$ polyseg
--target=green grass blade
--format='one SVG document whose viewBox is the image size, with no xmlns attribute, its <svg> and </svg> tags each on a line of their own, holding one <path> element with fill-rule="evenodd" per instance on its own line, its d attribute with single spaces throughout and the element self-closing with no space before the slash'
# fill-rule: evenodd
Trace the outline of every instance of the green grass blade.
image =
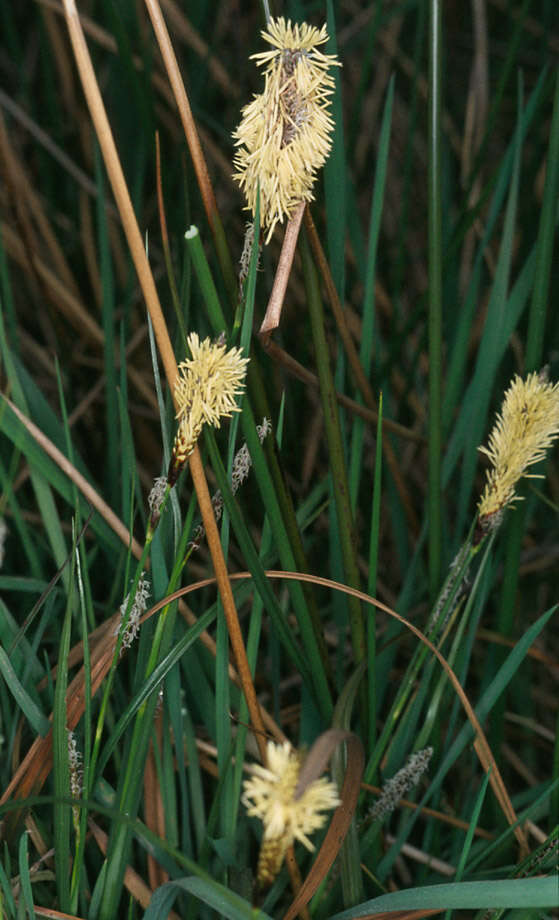
<svg viewBox="0 0 559 920">
<path fill-rule="evenodd" d="M 377 576 L 379 557 L 382 472 L 382 441 L 383 397 L 381 392 L 379 399 L 378 420 L 376 439 L 376 444 L 373 494 L 372 499 L 368 567 L 369 574 L 367 588 L 367 593 L 375 598 L 377 589 Z M 376 608 L 371 608 L 368 612 L 367 620 L 368 684 L 369 739 L 368 751 L 372 751 L 375 745 L 376 735 L 377 704 L 376 643 Z"/>
<path fill-rule="evenodd" d="M 305 278 L 305 283 L 313 336 L 327 438 L 338 529 L 339 543 L 343 560 L 345 578 L 349 586 L 359 589 L 360 581 L 356 558 L 356 541 L 351 510 L 343 441 L 333 379 L 330 368 L 330 356 L 324 328 L 324 318 L 316 270 L 311 257 L 309 245 L 304 232 L 302 239 L 301 253 Z M 366 656 L 366 640 L 363 617 L 360 602 L 350 596 L 348 604 L 351 634 L 355 661 L 358 665 Z"/>
<path fill-rule="evenodd" d="M 254 907 L 233 892 L 216 881 L 190 877 L 170 882 L 158 890 L 154 895 L 148 909 L 145 913 L 143 920 L 157 920 L 162 916 L 166 916 L 175 899 L 177 893 L 174 889 L 186 891 L 228 920 L 272 920 L 269 916 L 259 909 Z"/>
<path fill-rule="evenodd" d="M 441 191 L 443 178 L 442 173 L 441 125 L 442 117 L 442 26 L 442 0 L 429 0 L 429 103 L 428 234 L 429 249 L 428 270 L 429 279 L 428 318 L 429 356 L 428 461 L 428 516 L 429 592 L 431 600 L 435 598 L 440 587 L 442 562 L 441 458 L 442 452 L 441 410 L 442 344 L 442 206 Z"/>
<path fill-rule="evenodd" d="M 451 883 L 443 885 L 433 885 L 422 888 L 412 888 L 402 891 L 388 894 L 356 906 L 349 911 L 345 911 L 334 915 L 330 920 L 356 920 L 361 917 L 365 917 L 377 912 L 396 910 L 443 910 L 447 909 L 464 910 L 497 908 L 506 907 L 511 909 L 532 908 L 551 908 L 556 907 L 558 876 L 541 879 L 503 880 Z M 542 886 L 538 890 L 538 883 Z"/>
<path fill-rule="evenodd" d="M 35 920 L 35 913 L 33 903 L 33 897 L 30 873 L 28 846 L 28 834 L 26 830 L 20 837 L 18 848 L 18 858 L 19 878 L 21 889 L 21 894 L 20 907 L 25 907 L 25 914 L 20 911 L 20 916 L 26 916 L 31 920 Z"/>
<path fill-rule="evenodd" d="M 70 779 L 68 749 L 68 733 L 66 709 L 66 696 L 68 684 L 68 660 L 71 633 L 73 598 L 69 595 L 61 634 L 57 664 L 57 670 L 53 714 L 53 769 L 55 800 L 54 805 L 54 850 L 58 897 L 62 911 L 68 911 L 70 907 L 70 841 L 71 809 L 67 801 L 70 791 Z"/>
<path fill-rule="evenodd" d="M 553 109 L 546 162 L 546 174 L 537 244 L 535 279 L 529 317 L 525 364 L 526 371 L 539 370 L 542 358 L 547 311 L 547 305 L 549 301 L 553 250 L 557 220 L 557 202 L 559 195 L 559 71 L 556 71 Z"/>
<path fill-rule="evenodd" d="M 0 648 L 0 671 L 17 705 L 28 721 L 33 730 L 44 738 L 50 729 L 50 723 L 48 719 L 41 710 L 37 703 L 33 700 L 19 679 L 4 648 Z"/>
<path fill-rule="evenodd" d="M 378 248 L 385 189 L 394 93 L 394 79 L 392 78 L 389 85 L 382 119 L 379 143 L 369 221 L 369 234 L 366 263 L 365 291 L 363 300 L 361 341 L 359 355 L 365 376 L 370 379 L 373 351 L 373 342 L 375 330 L 375 286 Z M 349 465 L 349 479 L 352 511 L 355 512 L 363 462 L 363 437 L 365 426 L 362 419 L 355 418 L 352 428 L 352 438 Z M 356 399 L 362 398 L 358 393 Z"/>
<path fill-rule="evenodd" d="M 210 324 L 214 332 L 226 331 L 228 328 L 214 281 L 203 248 L 198 228 L 193 224 L 185 234 L 185 238 L 194 269 L 206 307 Z"/>
<path fill-rule="evenodd" d="M 95 165 L 98 190 L 97 207 L 98 238 L 101 282 L 102 288 L 102 315 L 104 339 L 103 344 L 106 420 L 105 434 L 107 457 L 107 465 L 104 472 L 111 505 L 116 506 L 119 477 L 118 472 L 118 456 L 119 452 L 118 435 L 117 373 L 115 357 L 114 311 L 115 305 L 114 280 L 109 245 L 107 217 L 105 206 L 105 187 L 102 161 L 99 148 L 96 144 L 95 153 Z"/>
<path fill-rule="evenodd" d="M 16 908 L 9 880 L 1 861 L 0 864 L 0 916 L 6 917 L 6 920 L 14 920 L 16 913 Z"/>
</svg>

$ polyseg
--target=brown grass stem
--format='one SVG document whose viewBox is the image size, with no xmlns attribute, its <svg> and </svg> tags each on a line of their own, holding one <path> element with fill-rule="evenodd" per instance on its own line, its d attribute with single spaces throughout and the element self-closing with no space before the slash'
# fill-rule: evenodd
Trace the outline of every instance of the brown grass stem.
<svg viewBox="0 0 559 920">
<path fill-rule="evenodd" d="M 215 245 L 222 273 L 232 303 L 236 301 L 237 287 L 235 274 L 205 159 L 182 77 L 162 12 L 158 0 L 144 0 L 148 11 L 173 93 L 191 156 L 202 200 Z"/>
<path fill-rule="evenodd" d="M 130 546 L 133 554 L 136 558 L 140 558 L 142 554 L 142 547 L 131 535 L 129 530 L 85 478 L 60 450 L 56 446 L 15 404 L 2 394 L 2 399 L 26 429 L 30 435 L 68 478 L 72 482 L 76 485 L 90 505 L 96 510 L 126 547 Z"/>
<path fill-rule="evenodd" d="M 261 341 L 262 346 L 270 357 L 279 364 L 293 377 L 317 389 L 319 388 L 319 381 L 317 376 L 271 339 Z M 372 425 L 378 424 L 378 412 L 359 403 L 339 391 L 336 391 L 336 399 L 339 404 Z M 390 432 L 409 441 L 420 443 L 424 442 L 424 437 L 418 432 L 383 416 L 382 423 L 383 431 Z"/>
<path fill-rule="evenodd" d="M 77 12 L 74 0 L 64 0 L 65 14 L 72 46 L 87 102 L 123 225 L 124 230 L 150 316 L 168 383 L 172 394 L 177 373 L 177 365 L 166 324 L 118 155 Z M 264 731 L 233 596 L 231 589 L 205 475 L 198 448 L 190 456 L 190 467 L 226 618 L 234 654 L 251 719 L 255 728 L 260 752 L 265 754 Z"/>
<path fill-rule="evenodd" d="M 272 289 L 264 317 L 258 334 L 265 342 L 272 331 L 278 327 L 287 286 L 291 270 L 303 215 L 305 208 L 305 202 L 301 202 L 297 207 L 287 225 Z"/>
</svg>

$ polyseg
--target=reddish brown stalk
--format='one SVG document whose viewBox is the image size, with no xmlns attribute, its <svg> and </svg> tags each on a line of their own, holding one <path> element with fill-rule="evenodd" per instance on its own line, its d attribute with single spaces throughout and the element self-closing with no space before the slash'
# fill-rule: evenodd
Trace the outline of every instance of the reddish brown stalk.
<svg viewBox="0 0 559 920">
<path fill-rule="evenodd" d="M 159 4 L 156 0 L 145 0 L 145 2 L 167 71 L 168 78 L 176 100 L 183 128 L 188 144 L 205 210 L 210 226 L 213 231 L 214 221 L 218 215 L 216 203 L 200 141 L 169 34 Z"/>
<path fill-rule="evenodd" d="M 173 394 L 177 372 L 177 365 L 167 328 L 120 162 L 76 9 L 74 0 L 64 0 L 65 15 L 76 62 L 86 98 L 131 253 L 150 316 L 168 383 Z M 262 758 L 265 763 L 264 728 L 251 675 L 236 609 L 199 451 L 196 446 L 190 458 L 190 467 L 203 521 L 239 675 Z M 147 0 L 150 13 L 153 8 L 156 21 L 161 17 L 160 10 L 151 0 Z M 206 168 L 202 157 L 196 168 Z M 209 180 L 204 187 L 203 194 L 208 194 Z"/>
<path fill-rule="evenodd" d="M 266 341 L 262 340 L 262 345 L 271 358 L 281 364 L 290 375 L 315 388 L 319 388 L 318 377 L 299 362 L 270 338 Z M 347 396 L 343 393 L 336 391 L 336 398 L 339 404 L 371 424 L 376 424 L 378 420 L 378 411 L 370 409 Z M 382 425 L 384 431 L 389 431 L 407 440 L 418 443 L 424 442 L 424 437 L 418 432 L 383 416 Z"/>
<path fill-rule="evenodd" d="M 290 274 L 303 215 L 306 205 L 302 201 L 297 207 L 287 225 L 271 294 L 268 303 L 265 315 L 258 334 L 265 342 L 269 337 L 272 331 L 278 327 L 288 281 Z"/>
<path fill-rule="evenodd" d="M 230 297 L 234 300 L 237 286 L 235 274 L 209 175 L 198 133 L 180 71 L 158 0 L 145 0 L 146 5 L 159 46 L 161 54 L 171 86 L 193 163 L 204 207 L 212 234 L 221 269 Z"/>
</svg>

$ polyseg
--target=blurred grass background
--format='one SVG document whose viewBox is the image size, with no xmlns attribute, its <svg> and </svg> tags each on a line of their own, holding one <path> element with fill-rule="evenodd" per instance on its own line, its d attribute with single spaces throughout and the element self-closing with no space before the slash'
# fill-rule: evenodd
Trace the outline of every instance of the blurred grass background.
<svg viewBox="0 0 559 920">
<path fill-rule="evenodd" d="M 312 916 L 327 917 L 382 893 L 441 882 L 492 881 L 555 867 L 553 833 L 559 820 L 558 633 L 552 609 L 557 600 L 559 479 L 555 451 L 542 479 L 523 484 L 524 496 L 449 600 L 450 630 L 435 637 L 481 721 L 529 847 L 521 849 L 473 751 L 455 691 L 403 624 L 330 588 L 264 579 L 263 568 L 305 571 L 367 591 L 424 631 L 453 560 L 470 533 L 485 466 L 478 455 L 511 377 L 548 365 L 550 380 L 559 379 L 557 208 L 559 185 L 559 18 L 554 1 L 380 2 L 275 4 L 272 13 L 327 26 L 343 67 L 337 76 L 335 145 L 310 208 L 344 318 L 336 321 L 315 247 L 302 237 L 273 350 L 252 339 L 251 379 L 241 416 L 202 442 L 207 477 L 227 498 L 222 537 L 230 571 L 251 570 L 254 580 L 233 586 L 258 693 L 269 716 L 294 744 L 309 744 L 332 723 L 355 730 L 365 746 L 366 782 L 381 785 L 419 747 L 434 746 L 433 761 L 414 794 L 437 812 L 427 816 L 402 807 L 383 825 L 365 820 L 376 796 L 363 790 L 345 850 L 311 905 Z M 139 574 L 125 534 L 145 541 L 148 491 L 164 471 L 175 427 L 167 391 L 158 399 L 146 311 L 80 85 L 60 5 L 49 1 L 13 4 L 0 0 L 0 338 L 3 391 L 80 472 L 123 525 L 123 538 L 100 509 L 93 513 L 58 459 L 50 459 L 4 401 L 0 411 L 0 512 L 8 528 L 0 577 L 2 854 L 0 915 L 17 917 L 37 906 L 86 917 L 142 916 L 150 893 L 168 878 L 185 882 L 174 908 L 182 916 L 249 916 L 259 831 L 238 805 L 248 718 L 236 684 L 227 680 L 228 644 L 213 585 L 194 591 L 180 610 L 172 604 L 161 640 L 153 617 L 144 624 L 139 642 L 114 666 L 102 735 L 95 739 L 101 692 L 76 710 L 75 726 L 65 715 L 64 695 L 82 661 L 75 644 L 84 641 L 80 694 L 96 687 L 96 657 L 111 664 L 100 627 L 116 614 Z M 214 337 L 224 323 L 228 341 L 249 343 L 264 314 L 283 234 L 277 230 L 239 306 L 211 234 L 184 136 L 147 13 L 141 3 L 79 3 L 79 12 L 178 361 L 185 356 L 183 329 Z M 240 259 L 247 215 L 232 179 L 232 131 L 261 79 L 249 55 L 262 49 L 263 12 L 257 4 L 165 2 L 161 4 L 192 106 L 233 263 Z M 204 542 L 181 564 L 199 516 L 188 472 L 162 519 L 151 549 L 151 601 L 213 573 Z M 75 832 L 69 795 L 65 726 L 74 728 L 84 759 L 83 806 Z M 234 501 L 227 493 L 226 469 L 246 438 L 255 470 Z M 269 916 L 282 917 L 292 897 L 285 868 L 261 906 Z M 216 291 L 209 294 L 200 281 L 199 257 L 183 234 L 197 225 Z M 161 150 L 161 182 L 172 269 L 166 265 L 157 203 L 156 130 Z M 40 753 L 18 774 L 31 745 L 44 737 L 54 711 L 52 770 Z M 346 398 L 337 422 L 322 410 L 329 386 Z M 260 449 L 253 425 L 269 415 L 275 432 Z M 151 671 L 151 722 L 141 706 Z M 311 863 L 300 847 L 296 852 L 303 878 Z M 343 695 L 360 661 L 364 677 Z M 164 916 L 164 888 L 151 916 Z M 351 364 L 357 352 L 368 390 Z M 287 355 L 308 372 L 294 376 Z M 173 282 L 180 305 L 180 323 L 173 308 Z M 537 904 L 529 917 L 552 916 Z"/>
</svg>

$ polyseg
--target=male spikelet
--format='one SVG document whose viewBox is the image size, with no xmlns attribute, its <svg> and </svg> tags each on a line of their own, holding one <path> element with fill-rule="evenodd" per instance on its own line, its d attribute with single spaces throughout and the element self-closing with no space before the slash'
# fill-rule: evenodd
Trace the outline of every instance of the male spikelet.
<svg viewBox="0 0 559 920">
<path fill-rule="evenodd" d="M 196 333 L 191 333 L 186 340 L 192 357 L 180 362 L 175 387 L 176 416 L 179 422 L 167 478 L 170 486 L 174 485 L 182 468 L 195 446 L 204 424 L 219 428 L 221 417 L 227 417 L 239 409 L 236 400 L 243 391 L 248 360 L 237 347 L 227 350 L 223 342 L 211 342 L 209 338 L 201 341 Z"/>
<path fill-rule="evenodd" d="M 234 177 L 245 193 L 248 210 L 255 214 L 258 189 L 260 187 L 260 223 L 267 231 L 265 242 L 269 241 L 277 222 L 289 217 L 297 203 L 313 200 L 312 188 L 318 170 L 324 165 L 331 148 L 330 135 L 334 125 L 328 110 L 335 83 L 328 69 L 339 64 L 335 55 L 325 55 L 318 48 L 328 40 L 326 25 L 320 30 L 305 23 L 293 25 L 280 17 L 270 20 L 262 36 L 274 49 L 252 55 L 259 66 L 265 66 L 265 88 L 242 111 L 242 120 L 233 135 L 238 150 L 234 159 L 236 170 Z"/>
<path fill-rule="evenodd" d="M 337 806 L 340 802 L 335 784 L 322 777 L 311 782 L 296 797 L 297 785 L 305 754 L 292 748 L 289 743 L 279 744 L 269 741 L 267 745 L 267 766 L 254 765 L 252 777 L 244 782 L 242 801 L 248 815 L 258 817 L 263 823 L 264 830 L 258 864 L 257 878 L 260 885 L 270 885 L 279 872 L 288 847 L 297 839 L 310 851 L 316 849 L 307 836 L 324 825 L 326 818 L 324 812 Z"/>
<path fill-rule="evenodd" d="M 546 450 L 551 446 L 559 434 L 559 383 L 551 384 L 547 379 L 546 372 L 529 374 L 525 380 L 516 375 L 506 393 L 501 410 L 489 438 L 488 447 L 478 448 L 490 458 L 491 466 L 487 473 L 487 482 L 478 505 L 479 525 L 483 533 L 498 527 L 505 508 L 520 498 L 514 491 L 520 477 L 541 478 L 538 474 L 526 474 L 527 468 L 544 459 Z"/>
</svg>

